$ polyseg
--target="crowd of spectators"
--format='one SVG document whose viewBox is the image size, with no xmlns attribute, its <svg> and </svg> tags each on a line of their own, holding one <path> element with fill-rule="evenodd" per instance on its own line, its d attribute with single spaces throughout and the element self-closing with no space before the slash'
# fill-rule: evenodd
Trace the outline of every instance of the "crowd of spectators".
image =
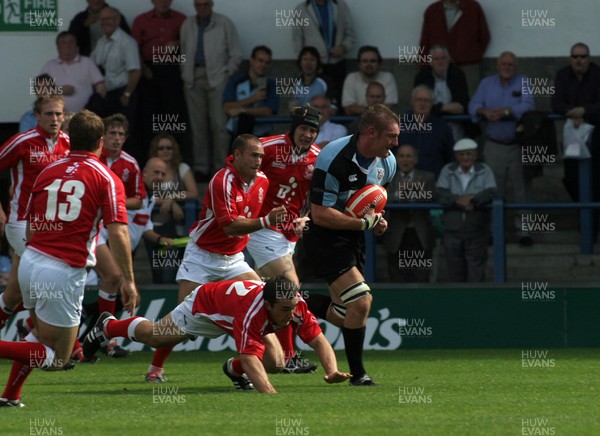
<svg viewBox="0 0 600 436">
<path fill-rule="evenodd" d="M 356 133 L 356 122 L 335 123 L 329 119 L 337 115 L 360 116 L 369 105 L 383 103 L 400 115 L 400 141 L 396 154 L 400 170 L 388 189 L 390 201 L 407 201 L 407 192 L 423 189 L 437 199 L 432 183 L 450 190 L 463 189 L 460 200 L 472 190 L 469 184 L 484 164 L 487 178 L 494 179 L 494 194 L 522 203 L 531 200 L 531 178 L 523 168 L 518 130 L 523 114 L 536 110 L 533 97 L 522 89 L 529 77 L 517 72 L 517 56 L 511 51 L 502 52 L 497 61 L 497 74 L 482 78 L 480 66 L 491 38 L 483 9 L 476 0 L 437 0 L 425 10 L 420 38 L 420 49 L 430 60 L 415 74 L 409 107 L 399 107 L 399 83 L 392 72 L 380 70 L 383 60 L 378 47 L 369 44 L 357 47 L 352 12 L 344 0 L 306 0 L 296 6 L 297 16 L 307 17 L 308 25 L 295 27 L 290 33 L 299 80 L 286 85 L 297 90 L 289 96 L 283 83 L 270 75 L 272 52 L 267 41 L 256 41 L 245 72 L 240 70 L 243 54 L 235 22 L 213 10 L 213 0 L 191 0 L 197 14 L 188 17 L 171 7 L 172 0 L 152 0 L 152 8 L 136 16 L 130 28 L 122 12 L 100 0 L 87 0 L 87 8 L 73 17 L 67 30 L 56 36 L 57 57 L 46 61 L 35 80 L 35 93 L 41 95 L 59 89 L 65 100 L 65 112 L 77 112 L 86 107 L 104 117 L 117 113 L 125 115 L 129 125 L 129 137 L 124 147 L 142 166 L 148 158 L 157 157 L 167 162 L 166 177 L 156 189 L 158 211 L 153 216 L 156 232 L 170 238 L 185 236 L 184 200 L 200 200 L 197 182 L 207 182 L 225 163 L 233 139 L 244 133 L 265 136 L 276 133 L 275 125 L 255 122 L 256 117 L 271 116 L 308 103 L 318 109 L 322 116 L 317 144 L 321 147 L 345 135 Z M 568 118 L 576 130 L 583 123 L 597 126 L 600 109 L 600 67 L 591 62 L 588 45 L 579 42 L 571 48 L 571 64 L 557 72 L 551 110 Z M 389 214 L 392 231 L 383 243 L 390 254 L 409 247 L 430 256 L 433 247 L 430 214 L 405 210 Z M 577 164 L 565 160 L 565 187 L 575 201 L 578 194 Z M 447 207 L 469 212 L 468 206 L 444 191 L 438 200 Z M 389 270 L 392 279 L 426 281 L 425 275 Z M 27 111 L 21 119 L 20 131 L 36 127 L 35 113 Z M 600 157 L 596 150 L 600 135 L 597 128 L 588 142 L 594 164 Z M 358 71 L 347 72 L 346 58 L 355 50 Z M 600 198 L 600 178 L 596 171 L 593 181 L 594 201 Z M 532 245 L 532 237 L 516 228 L 522 244 Z M 461 275 L 463 280 L 484 280 L 483 273 Z M 466 149 L 462 139 L 476 140 L 477 150 Z M 463 115 L 459 121 L 443 120 L 448 115 Z M 447 184 L 452 173 L 463 183 Z M 456 253 L 445 241 L 446 254 Z M 421 227 L 415 223 L 427 223 L 427 232 Z M 469 86 L 474 77 L 477 87 Z"/>
</svg>

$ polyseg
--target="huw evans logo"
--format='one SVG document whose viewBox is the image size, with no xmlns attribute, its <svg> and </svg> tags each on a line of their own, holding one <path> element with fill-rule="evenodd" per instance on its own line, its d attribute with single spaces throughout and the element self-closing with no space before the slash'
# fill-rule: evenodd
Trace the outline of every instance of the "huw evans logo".
<svg viewBox="0 0 600 436">
<path fill-rule="evenodd" d="M 554 301 L 556 297 L 556 292 L 553 290 L 548 290 L 548 282 L 521 282 L 521 299 L 524 301 L 531 301 L 535 302 L 546 301 Z"/>
<path fill-rule="evenodd" d="M 399 64 L 416 64 L 424 66 L 430 64 L 432 59 L 431 55 L 425 53 L 425 48 L 420 46 L 412 45 L 406 45 L 402 46 L 399 46 Z"/>
<path fill-rule="evenodd" d="M 554 29 L 556 26 L 556 18 L 550 17 L 548 9 L 522 9 L 521 14 L 521 22 L 522 28 L 527 29 Z"/>
</svg>

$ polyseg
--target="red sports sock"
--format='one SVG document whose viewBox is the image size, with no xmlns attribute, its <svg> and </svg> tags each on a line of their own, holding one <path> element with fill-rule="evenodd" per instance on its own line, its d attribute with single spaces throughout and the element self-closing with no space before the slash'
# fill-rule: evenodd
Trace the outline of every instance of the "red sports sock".
<svg viewBox="0 0 600 436">
<path fill-rule="evenodd" d="M 27 326 L 29 331 L 32 331 L 34 328 L 35 327 L 33 322 L 31 318 L 32 317 L 28 317 L 25 322 L 26 322 Z"/>
<path fill-rule="evenodd" d="M 108 312 L 114 314 L 116 310 L 116 295 L 111 295 L 99 289 L 98 300 L 99 313 Z"/>
<path fill-rule="evenodd" d="M 283 349 L 286 363 L 295 355 L 294 344 L 294 333 L 292 327 L 289 325 L 281 330 L 277 330 L 275 333 Z"/>
<path fill-rule="evenodd" d="M 154 354 L 154 356 L 151 364 L 156 367 L 163 368 L 165 362 L 171 353 L 174 347 L 167 347 L 163 348 L 157 348 Z"/>
<path fill-rule="evenodd" d="M 239 376 L 240 376 L 244 374 L 244 371 L 241 362 L 242 361 L 238 358 L 234 358 L 231 363 L 231 369 L 237 374 L 233 374 Z"/>
<path fill-rule="evenodd" d="M 72 352 L 74 352 L 82 348 L 80 341 L 76 338 L 72 349 Z"/>
<path fill-rule="evenodd" d="M 26 342 L 20 342 L 0 341 L 0 358 L 4 358 L 14 360 L 35 368 L 42 366 L 46 358 L 46 348 L 42 343 Z"/>
<path fill-rule="evenodd" d="M 7 384 L 3 393 L 1 397 L 11 400 L 19 400 L 21 396 L 21 392 L 24 384 L 27 378 L 31 372 L 33 368 L 30 367 L 20 362 L 14 361 L 12 365 L 11 372 Z"/>
<path fill-rule="evenodd" d="M 111 320 L 106 323 L 104 328 L 105 332 L 109 338 L 120 337 L 129 338 L 128 331 L 129 325 L 137 319 L 143 317 L 133 317 L 121 321 L 117 320 Z"/>
</svg>

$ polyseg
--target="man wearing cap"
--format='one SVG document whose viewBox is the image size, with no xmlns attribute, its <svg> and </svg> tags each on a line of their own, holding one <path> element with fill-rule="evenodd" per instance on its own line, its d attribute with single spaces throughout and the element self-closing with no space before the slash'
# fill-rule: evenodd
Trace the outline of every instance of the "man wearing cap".
<svg viewBox="0 0 600 436">
<path fill-rule="evenodd" d="M 456 162 L 449 163 L 443 167 L 436 185 L 438 196 L 438 201 L 445 206 L 445 211 L 441 218 L 444 229 L 443 242 L 447 263 L 449 282 L 484 282 L 485 271 L 487 262 L 487 244 L 490 220 L 489 209 L 485 207 L 490 204 L 496 192 L 496 184 L 493 172 L 487 164 L 477 161 L 477 143 L 471 139 L 465 138 L 458 141 L 454 146 Z"/>
<path fill-rule="evenodd" d="M 308 219 L 307 215 L 308 194 L 316 160 L 321 150 L 314 142 L 318 135 L 321 117 L 317 109 L 309 105 L 305 105 L 292 110 L 292 124 L 289 131 L 281 135 L 269 136 L 260 139 L 264 147 L 265 154 L 260 167 L 270 181 L 263 206 L 263 210 L 271 209 L 280 206 L 285 206 L 286 212 L 279 223 L 253 233 L 250 237 L 247 248 L 255 263 L 258 273 L 263 277 L 273 277 L 282 275 L 300 287 L 300 281 L 292 258 L 297 240 L 301 237 Z M 285 356 L 288 363 L 286 372 L 309 372 L 316 370 L 316 365 L 293 356 Z M 275 332 L 284 350 L 294 350 L 294 339 L 292 329 L 286 328 Z"/>
</svg>

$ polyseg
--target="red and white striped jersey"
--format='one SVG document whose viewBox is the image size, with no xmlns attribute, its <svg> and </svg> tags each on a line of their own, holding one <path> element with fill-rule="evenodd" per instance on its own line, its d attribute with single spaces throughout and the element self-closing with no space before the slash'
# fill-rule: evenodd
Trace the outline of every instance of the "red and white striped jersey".
<svg viewBox="0 0 600 436">
<path fill-rule="evenodd" d="M 10 170 L 11 178 L 11 197 L 9 209 L 8 222 L 12 223 L 25 219 L 25 211 L 33 184 L 41 171 L 52 163 L 68 155 L 70 147 L 69 136 L 64 132 L 60 131 L 56 140 L 52 140 L 47 132 L 38 126 L 33 129 L 15 135 L 6 142 L 0 149 L 0 171 Z"/>
<path fill-rule="evenodd" d="M 266 283 L 259 281 L 229 281 L 207 283 L 196 289 L 192 309 L 192 315 L 206 317 L 226 332 L 234 337 L 238 353 L 255 355 L 262 359 L 265 349 L 263 340 L 264 336 L 275 331 L 276 326 L 270 318 L 264 302 L 262 289 Z M 315 316 L 309 311 L 306 303 L 298 293 L 298 304 L 294 310 L 291 325 L 303 342 L 308 344 L 319 335 L 322 331 Z"/>
<path fill-rule="evenodd" d="M 285 134 L 260 138 L 265 153 L 261 165 L 261 169 L 269 179 L 270 185 L 261 215 L 265 215 L 274 207 L 282 205 L 286 207 L 287 215 L 285 221 L 272 229 L 281 233 L 290 241 L 297 241 L 298 237 L 294 233 L 295 226 L 294 219 L 305 214 L 308 208 L 308 198 L 315 162 L 321 149 L 314 143 L 308 150 L 301 154 L 297 154 L 288 132 Z"/>
<path fill-rule="evenodd" d="M 146 190 L 139 165 L 135 158 L 126 152 L 121 150 L 119 157 L 113 161 L 104 149 L 101 156 L 101 161 L 107 165 L 121 180 L 125 188 L 126 197 L 129 198 L 144 199 L 146 196 Z"/>
<path fill-rule="evenodd" d="M 34 233 L 27 247 L 61 260 L 74 267 L 93 267 L 96 262 L 95 256 L 96 238 L 99 222 L 102 218 L 105 225 L 117 222 L 127 224 L 127 211 L 125 205 L 125 196 L 123 184 L 98 158 L 94 153 L 82 151 L 74 151 L 68 157 L 51 164 L 41 172 L 32 188 L 26 216 Z"/>
<path fill-rule="evenodd" d="M 200 248 L 215 253 L 226 255 L 233 255 L 242 251 L 246 246 L 249 239 L 248 235 L 229 236 L 224 233 L 223 228 L 229 225 L 239 216 L 254 219 L 261 216 L 260 212 L 264 202 L 270 182 L 260 170 L 251 183 L 247 184 L 243 181 L 232 162 L 232 155 L 227 159 L 226 167 L 218 171 L 211 180 L 204 196 L 202 209 L 198 219 L 192 226 L 190 230 L 190 236 Z"/>
</svg>

